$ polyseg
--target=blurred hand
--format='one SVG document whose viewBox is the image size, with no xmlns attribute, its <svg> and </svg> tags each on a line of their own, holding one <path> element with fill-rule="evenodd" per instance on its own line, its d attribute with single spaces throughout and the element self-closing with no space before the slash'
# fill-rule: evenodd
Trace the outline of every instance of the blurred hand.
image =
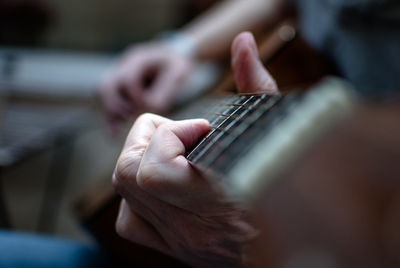
<svg viewBox="0 0 400 268">
<path fill-rule="evenodd" d="M 190 73 L 194 61 L 191 57 L 178 53 L 169 47 L 163 42 L 153 42 L 134 46 L 125 52 L 122 56 L 120 61 L 103 80 L 100 86 L 100 96 L 106 111 L 108 120 L 112 128 L 116 128 L 120 123 L 126 120 L 132 115 L 147 111 L 162 113 L 166 112 L 171 106 L 183 83 Z"/>
<path fill-rule="evenodd" d="M 233 73 L 237 88 L 240 93 L 247 93 L 264 92 L 272 95 L 278 93 L 278 87 L 274 79 L 264 67 L 259 57 L 256 43 L 252 34 L 248 32 L 244 32 L 236 36 L 232 44 L 231 51 L 232 57 L 231 62 Z"/>
<path fill-rule="evenodd" d="M 199 138 L 209 131 L 209 123 L 203 119 L 179 121 L 174 121 L 152 114 L 144 114 L 138 118 L 132 128 L 118 161 L 113 177 L 113 185 L 123 198 L 116 225 L 117 232 L 123 237 L 131 241 L 150 247 L 177 258 L 193 266 L 200 267 L 233 267 L 240 266 L 246 262 L 245 248 L 258 232 L 248 220 L 249 211 L 239 204 L 228 202 L 223 193 L 188 162 L 184 156 L 186 150 L 195 144 Z M 242 92 L 250 91 L 251 86 L 256 86 L 255 90 L 276 93 L 277 89 L 273 79 L 259 62 L 252 35 L 245 33 L 238 36 L 233 45 L 233 68 Z M 235 72 L 243 72 L 251 77 L 240 75 Z"/>
</svg>

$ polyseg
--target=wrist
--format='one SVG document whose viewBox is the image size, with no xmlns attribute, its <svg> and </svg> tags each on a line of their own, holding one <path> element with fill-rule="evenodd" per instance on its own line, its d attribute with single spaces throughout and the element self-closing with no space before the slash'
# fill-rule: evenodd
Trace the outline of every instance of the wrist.
<svg viewBox="0 0 400 268">
<path fill-rule="evenodd" d="M 197 42 L 196 41 L 194 37 L 189 34 L 182 31 L 166 31 L 168 32 L 164 32 L 160 35 L 160 39 L 163 40 L 164 44 L 175 53 L 181 54 L 187 57 L 195 58 L 197 54 L 198 48 Z"/>
</svg>

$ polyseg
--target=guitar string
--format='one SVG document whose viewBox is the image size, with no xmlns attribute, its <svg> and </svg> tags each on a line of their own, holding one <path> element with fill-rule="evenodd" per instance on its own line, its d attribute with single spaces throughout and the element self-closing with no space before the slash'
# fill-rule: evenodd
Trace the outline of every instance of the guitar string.
<svg viewBox="0 0 400 268">
<path fill-rule="evenodd" d="M 281 120 L 286 116 L 282 114 L 282 108 L 285 112 L 286 107 L 282 107 L 280 100 L 272 107 L 268 110 L 258 115 L 252 115 L 253 119 L 253 124 L 241 134 L 239 136 L 232 145 L 228 146 L 214 161 L 207 166 L 201 162 L 202 168 L 208 168 L 212 167 L 213 170 L 222 174 L 226 174 L 232 166 L 234 166 L 237 160 L 251 148 L 256 144 L 260 137 L 260 132 L 264 136 L 268 134 L 271 130 L 277 126 Z"/>
<path fill-rule="evenodd" d="M 207 155 L 207 159 L 205 159 L 204 164 L 207 167 L 211 165 L 217 158 L 247 130 L 252 126 L 254 122 L 258 120 L 261 116 L 267 112 L 277 103 L 276 99 L 268 98 L 266 103 L 260 107 L 257 107 L 257 109 L 253 109 L 253 113 L 250 113 L 249 117 L 245 121 L 241 120 L 234 130 L 231 135 L 229 135 L 219 144 L 218 149 L 213 151 L 212 153 Z M 267 98 L 265 97 L 261 98 L 254 103 L 254 108 L 261 102 Z M 244 115 L 248 114 L 251 110 L 244 112 Z M 232 122 L 231 125 L 233 126 L 238 122 Z"/>
<path fill-rule="evenodd" d="M 268 101 L 260 105 L 262 106 L 256 107 L 251 107 L 255 110 L 253 111 L 260 111 L 264 112 L 269 109 L 280 100 L 284 98 L 282 97 L 276 98 L 278 97 L 274 96 L 275 98 L 268 99 Z M 217 118 L 215 119 L 221 118 L 225 118 L 231 116 L 230 114 L 219 113 L 213 112 L 207 112 L 204 114 L 208 114 L 217 116 Z M 224 131 L 224 128 L 219 127 L 216 125 L 214 125 L 210 124 L 210 128 L 217 129 L 217 130 Z M 247 118 L 243 118 L 239 121 L 243 121 L 247 122 L 248 120 Z M 239 118 L 239 115 L 233 115 L 233 118 Z M 288 97 L 285 97 L 286 102 L 288 102 Z"/>
<path fill-rule="evenodd" d="M 252 123 L 258 116 L 252 118 L 249 125 L 248 119 L 243 117 L 249 116 L 249 112 L 253 112 L 253 110 L 259 111 L 259 114 L 262 114 L 273 106 L 277 101 L 281 97 L 271 97 L 265 94 L 264 95 L 254 96 L 248 100 L 245 104 L 252 108 L 243 110 L 240 115 L 236 115 L 237 109 L 234 114 L 235 119 L 230 122 L 229 121 L 227 126 L 221 127 L 228 120 L 224 120 L 219 126 L 212 126 L 214 131 L 221 131 L 221 134 L 229 134 L 230 137 L 225 137 L 225 139 L 219 144 L 218 148 L 225 148 L 241 135 Z M 200 151 L 197 156 L 193 161 L 198 161 L 212 146 L 224 136 L 220 135 L 212 140 L 208 139 L 208 137 L 202 141 L 208 141 L 210 146 L 207 146 L 210 148 L 201 148 L 201 145 L 192 152 Z M 267 104 L 257 107 L 263 100 L 267 100 Z M 212 159 L 207 162 L 212 162 L 215 157 L 211 157 L 207 153 L 207 159 Z M 236 126 L 235 132 L 230 130 L 231 128 Z M 247 102 L 254 101 L 254 103 L 250 104 Z M 223 115 L 229 118 L 229 114 Z M 205 152 L 201 153 L 202 149 Z M 219 155 L 222 151 L 220 150 Z"/>
<path fill-rule="evenodd" d="M 192 160 L 190 161 L 195 162 L 205 154 L 222 136 L 223 131 L 221 133 L 217 133 L 215 138 L 210 141 L 210 139 L 209 139 L 212 135 L 216 133 L 216 129 L 210 131 L 202 141 L 187 155 L 187 159 Z M 248 98 L 241 96 L 236 99 L 235 104 L 247 104 L 252 97 Z M 232 115 L 238 112 L 242 107 L 243 106 L 237 106 L 239 107 L 234 107 L 232 112 L 231 113 Z M 224 118 L 218 125 L 218 127 L 222 126 L 229 118 Z M 219 118 L 217 118 L 210 124 L 215 124 Z M 199 149 L 202 148 L 201 150 Z"/>
<path fill-rule="evenodd" d="M 238 116 L 231 113 L 230 109 L 226 110 L 220 111 L 215 111 L 205 112 L 204 115 L 218 116 L 215 118 L 222 117 L 230 117 L 237 118 Z M 233 103 L 235 102 L 229 103 L 226 102 L 216 103 L 216 107 L 227 107 L 225 106 L 232 107 L 240 107 L 247 108 L 251 106 L 251 104 L 247 104 Z M 263 95 L 252 95 L 255 97 L 260 97 Z M 236 97 L 235 99 L 237 100 L 237 96 L 234 97 Z M 205 116 L 206 118 L 208 117 L 206 116 Z"/>
<path fill-rule="evenodd" d="M 264 113 L 272 108 L 279 100 L 277 99 L 269 99 L 268 102 L 263 103 L 262 106 L 258 107 L 253 107 L 256 108 L 254 111 Z M 219 127 L 216 125 L 214 125 L 210 124 L 210 128 L 218 130 L 227 132 L 228 131 L 224 128 Z M 212 114 L 217 116 L 221 116 L 222 118 L 229 117 L 229 114 L 224 114 L 214 113 L 210 112 L 209 114 Z M 246 118 L 240 118 L 241 119 L 237 121 L 248 123 L 250 119 Z M 238 118 L 240 117 L 236 115 L 235 114 L 234 118 Z M 254 121 L 253 118 L 252 121 Z M 252 116 L 254 115 L 249 115 Z"/>
<path fill-rule="evenodd" d="M 219 131 L 230 134 L 232 132 L 225 128 L 227 127 L 221 127 L 227 120 L 233 117 L 238 117 L 234 114 L 237 112 L 242 108 L 245 107 L 249 107 L 248 100 L 244 102 L 240 102 L 247 99 L 239 98 L 236 95 L 235 101 L 237 102 L 227 103 L 223 103 L 223 104 L 231 106 L 235 106 L 233 107 L 237 108 L 232 111 L 232 107 L 229 109 L 222 112 L 223 113 L 226 120 L 222 120 L 225 119 L 218 116 L 210 123 L 213 130 L 203 139 L 203 142 L 199 144 L 196 148 L 192 150 L 192 153 L 188 155 L 188 159 L 192 155 L 193 155 L 202 149 L 202 143 L 204 143 L 208 142 L 213 144 L 217 142 L 222 136 L 218 136 L 212 140 L 210 139 L 212 136 L 217 131 Z M 212 124 L 217 124 L 215 125 Z"/>
<path fill-rule="evenodd" d="M 214 115 L 220 117 L 230 117 L 230 116 L 234 118 L 236 118 L 239 116 L 237 115 L 233 115 L 221 113 L 213 112 L 207 112 L 204 114 Z"/>
<path fill-rule="evenodd" d="M 217 142 L 219 134 L 217 134 L 217 138 L 213 138 L 215 139 L 210 141 L 213 143 L 209 142 L 211 137 L 216 133 L 216 129 L 210 131 L 204 139 L 191 151 L 187 157 L 189 159 L 193 158 L 192 162 L 193 160 L 194 162 L 196 158 L 201 157 L 201 155 L 205 153 L 205 151 L 203 147 L 211 146 L 213 144 Z M 233 114 L 238 111 L 241 107 L 242 104 L 247 103 L 246 98 L 240 97 L 235 97 L 233 103 L 235 104 L 239 104 L 240 106 L 238 107 L 233 107 L 235 108 L 230 107 L 228 110 L 234 110 L 230 113 Z M 216 118 L 210 123 L 212 124 L 216 124 L 220 119 L 221 118 Z M 220 122 L 219 123 L 219 124 L 223 124 L 228 118 L 226 118 Z M 203 148 L 202 150 L 200 149 Z"/>
<path fill-rule="evenodd" d="M 211 152 L 207 154 L 207 158 L 205 160 L 203 164 L 207 167 L 215 160 L 220 153 L 235 140 L 238 136 L 238 135 L 233 132 L 235 129 L 231 132 L 234 134 L 225 136 L 225 139 Z M 243 117 L 250 112 L 250 109 L 245 109 L 240 115 L 238 118 L 234 119 L 226 126 L 224 126 L 224 129 L 230 130 L 232 128 L 238 123 L 242 123 L 244 122 Z M 261 100 L 260 98 L 259 98 L 255 101 L 254 106 L 258 104 Z"/>
<path fill-rule="evenodd" d="M 193 162 L 198 162 L 206 155 L 210 165 L 220 155 L 251 126 L 251 129 L 256 131 L 265 130 L 265 126 L 261 127 L 256 127 L 254 124 L 257 120 L 271 109 L 287 95 L 281 95 L 281 94 L 272 96 L 265 94 L 260 94 L 256 95 L 252 94 L 242 94 L 235 98 L 230 98 L 236 100 L 231 103 L 223 102 L 216 104 L 221 107 L 228 107 L 227 111 L 209 112 L 205 114 L 217 116 L 211 123 L 211 132 L 188 154 L 188 159 Z M 265 105 L 257 108 L 251 101 L 262 97 L 264 98 L 269 97 L 269 105 Z M 221 144 L 217 144 L 218 154 L 211 150 L 211 154 L 206 154 L 218 141 L 227 136 L 228 134 L 228 139 L 223 140 Z M 245 116 L 249 116 L 251 123 L 242 124 Z M 273 120 L 267 119 L 269 122 L 267 127 L 276 123 L 279 119 L 277 120 Z M 242 144 L 248 145 L 248 142 L 244 142 L 243 140 L 239 140 L 235 145 Z M 232 120 L 228 127 L 224 126 L 228 119 Z M 255 112 L 248 114 L 253 108 Z M 241 97 L 248 98 L 242 101 Z M 238 123 L 237 129 L 233 128 Z M 218 124 L 214 125 L 212 124 L 218 121 Z M 215 135 L 217 132 L 222 132 L 218 135 Z M 240 110 L 243 114 L 238 115 Z M 222 160 L 225 158 L 221 158 L 218 160 Z"/>
<path fill-rule="evenodd" d="M 238 106 L 245 107 L 249 107 L 250 105 L 237 104 L 233 103 L 226 103 L 220 102 L 222 103 L 218 103 L 218 105 L 223 106 Z"/>
</svg>

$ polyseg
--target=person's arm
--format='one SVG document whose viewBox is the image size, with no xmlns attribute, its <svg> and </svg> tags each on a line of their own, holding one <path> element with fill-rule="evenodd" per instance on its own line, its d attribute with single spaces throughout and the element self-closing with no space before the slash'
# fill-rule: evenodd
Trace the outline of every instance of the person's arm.
<svg viewBox="0 0 400 268">
<path fill-rule="evenodd" d="M 196 56 L 199 58 L 208 58 L 218 56 L 222 51 L 227 51 L 234 37 L 240 32 L 253 30 L 260 26 L 268 24 L 281 7 L 282 3 L 287 2 L 284 0 L 226 0 L 217 5 L 209 11 L 194 20 L 181 30 L 195 40 L 196 48 Z"/>
<path fill-rule="evenodd" d="M 116 128 L 123 121 L 127 120 L 132 114 L 150 111 L 161 113 L 168 111 L 173 104 L 176 96 L 184 90 L 183 86 L 197 60 L 216 57 L 228 49 L 235 35 L 244 30 L 252 30 L 260 25 L 267 24 L 284 0 L 227 0 L 218 5 L 183 28 L 179 37 L 168 41 L 158 40 L 133 46 L 125 52 L 120 61 L 105 78 L 100 86 L 100 96 L 106 111 L 111 127 Z"/>
</svg>

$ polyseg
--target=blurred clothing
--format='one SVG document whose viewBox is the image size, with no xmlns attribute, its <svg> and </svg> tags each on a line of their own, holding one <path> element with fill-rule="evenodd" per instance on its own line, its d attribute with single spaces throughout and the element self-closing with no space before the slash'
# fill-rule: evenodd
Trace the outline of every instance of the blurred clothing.
<svg viewBox="0 0 400 268">
<path fill-rule="evenodd" d="M 300 25 L 303 35 L 315 48 L 325 53 L 333 62 L 343 77 L 351 81 L 360 92 L 371 97 L 387 97 L 400 92 L 400 0 L 297 0 L 300 16 Z"/>
<path fill-rule="evenodd" d="M 14 268 L 34 268 L 38 267 L 43 268 L 68 268 L 72 267 L 76 268 L 97 267 L 107 267 L 107 260 L 98 248 L 86 246 L 72 240 L 50 237 L 51 236 L 29 234 L 9 231 L 0 231 L 0 267 L 5 268 L 11 267 Z"/>
</svg>

